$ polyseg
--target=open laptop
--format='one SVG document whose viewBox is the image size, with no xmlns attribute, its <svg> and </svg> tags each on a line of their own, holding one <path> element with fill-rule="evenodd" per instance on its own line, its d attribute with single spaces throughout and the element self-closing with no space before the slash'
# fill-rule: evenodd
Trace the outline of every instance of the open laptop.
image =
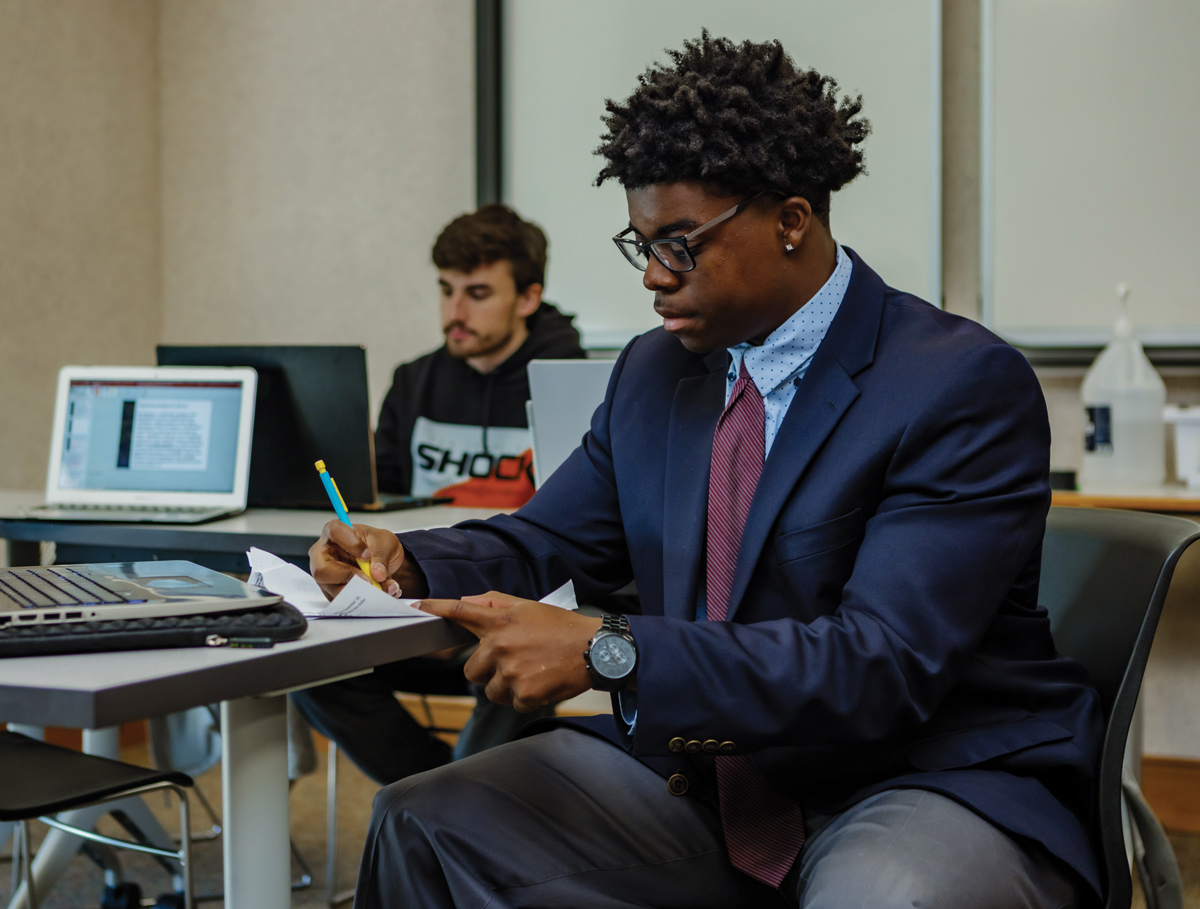
<svg viewBox="0 0 1200 909">
<path fill-rule="evenodd" d="M 26 517 L 57 521 L 87 521 L 197 523 L 245 510 L 257 380 L 253 369 L 166 369 L 150 367 L 67 366 L 60 369 L 44 504 L 27 511 Z"/>
<path fill-rule="evenodd" d="M 211 612 L 239 611 L 279 603 L 280 597 L 189 561 L 158 561 L 86 564 L 0 570 L 0 625 L 48 624 L 101 621 L 162 616 L 187 616 Z"/>
<path fill-rule="evenodd" d="M 604 398 L 615 360 L 605 359 L 535 360 L 529 362 L 527 369 L 531 396 L 527 409 L 533 443 L 534 475 L 539 487 L 580 444 L 582 438 L 590 428 L 592 415 Z"/>
<path fill-rule="evenodd" d="M 259 507 L 328 509 L 329 503 L 313 462 L 324 460 L 350 510 L 383 511 L 432 505 L 449 499 L 378 493 L 377 487 L 365 347 L 354 346 L 158 346 L 157 353 L 159 365 L 254 367 L 259 377 L 256 429 L 251 459 L 248 504 Z"/>
</svg>

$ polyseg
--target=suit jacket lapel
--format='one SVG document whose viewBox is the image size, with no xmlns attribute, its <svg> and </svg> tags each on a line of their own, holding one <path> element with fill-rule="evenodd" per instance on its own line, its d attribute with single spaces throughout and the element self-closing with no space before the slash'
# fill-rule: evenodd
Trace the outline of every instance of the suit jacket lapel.
<svg viewBox="0 0 1200 909">
<path fill-rule="evenodd" d="M 871 364 L 881 324 L 886 285 L 852 250 L 846 248 L 854 263 L 851 279 L 838 312 L 801 383 L 774 440 L 757 487 L 741 543 L 732 587 L 728 617 L 733 620 L 781 508 L 791 499 L 794 488 L 814 456 L 860 393 L 852 378 Z M 711 428 L 707 447 L 711 453 Z"/>
<path fill-rule="evenodd" d="M 664 615 L 693 621 L 703 580 L 708 486 L 713 437 L 717 420 L 724 404 L 726 354 L 722 351 L 705 361 L 714 371 L 702 376 L 683 379 L 678 384 L 673 401 L 669 424 L 666 467 L 663 542 Z"/>
</svg>

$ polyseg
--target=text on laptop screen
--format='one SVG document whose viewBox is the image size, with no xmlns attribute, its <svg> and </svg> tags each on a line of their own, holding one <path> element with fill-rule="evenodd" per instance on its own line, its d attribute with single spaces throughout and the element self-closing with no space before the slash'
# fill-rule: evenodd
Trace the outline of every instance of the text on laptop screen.
<svg viewBox="0 0 1200 909">
<path fill-rule="evenodd" d="M 240 407 L 244 388 L 240 382 L 141 381 L 74 381 L 70 382 L 58 486 L 71 489 L 227 493 L 234 489 Z"/>
</svg>

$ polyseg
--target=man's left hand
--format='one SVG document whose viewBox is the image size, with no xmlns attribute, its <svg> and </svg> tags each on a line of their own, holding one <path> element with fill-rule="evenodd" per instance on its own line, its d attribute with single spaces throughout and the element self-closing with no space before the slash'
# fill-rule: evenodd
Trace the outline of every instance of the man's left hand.
<svg viewBox="0 0 1200 909">
<path fill-rule="evenodd" d="M 529 712 L 546 704 L 567 699 L 590 689 L 592 684 L 583 659 L 583 652 L 601 624 L 601 619 L 501 593 L 490 592 L 457 600 L 425 600 L 418 604 L 422 610 L 455 622 L 479 638 L 480 645 L 464 666 L 464 674 L 471 681 L 484 685 L 486 694 L 491 701 L 513 707 L 520 712 Z"/>
</svg>

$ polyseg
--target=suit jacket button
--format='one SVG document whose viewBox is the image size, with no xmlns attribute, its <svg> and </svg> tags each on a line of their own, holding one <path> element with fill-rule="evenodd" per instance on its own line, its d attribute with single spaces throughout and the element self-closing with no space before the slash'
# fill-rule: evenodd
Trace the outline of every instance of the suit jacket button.
<svg viewBox="0 0 1200 909">
<path fill-rule="evenodd" d="M 667 787 L 670 794 L 678 796 L 682 796 L 688 791 L 689 785 L 688 779 L 682 773 L 675 773 L 667 779 Z"/>
<path fill-rule="evenodd" d="M 719 744 L 717 740 L 713 739 L 707 739 L 702 744 L 702 750 L 706 753 L 710 754 L 717 753 L 719 748 Z"/>
<path fill-rule="evenodd" d="M 700 752 L 703 744 L 698 740 L 688 740 L 684 747 L 685 753 L 694 754 Z"/>
<path fill-rule="evenodd" d="M 677 753 L 683 750 L 685 746 L 685 739 L 681 737 L 677 736 L 669 739 L 668 747 L 671 752 Z"/>
<path fill-rule="evenodd" d="M 736 746 L 734 742 L 726 740 L 719 743 L 718 750 L 720 754 L 731 754 L 735 752 Z"/>
</svg>

